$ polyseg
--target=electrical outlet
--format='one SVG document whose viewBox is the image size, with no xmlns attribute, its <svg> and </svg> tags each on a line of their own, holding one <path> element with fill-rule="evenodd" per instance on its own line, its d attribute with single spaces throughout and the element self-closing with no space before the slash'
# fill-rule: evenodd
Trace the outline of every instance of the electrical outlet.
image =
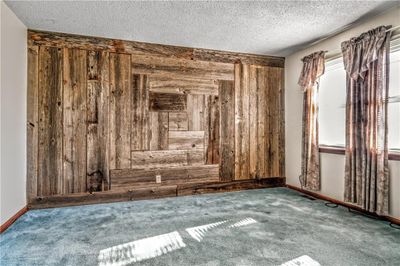
<svg viewBox="0 0 400 266">
<path fill-rule="evenodd" d="M 156 175 L 156 183 L 161 183 L 161 175 Z"/>
</svg>

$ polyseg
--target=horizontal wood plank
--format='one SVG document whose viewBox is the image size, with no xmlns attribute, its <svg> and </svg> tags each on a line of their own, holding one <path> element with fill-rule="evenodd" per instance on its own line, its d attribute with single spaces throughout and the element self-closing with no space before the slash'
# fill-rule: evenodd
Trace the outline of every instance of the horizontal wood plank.
<svg viewBox="0 0 400 266">
<path fill-rule="evenodd" d="M 155 92 L 163 93 L 186 94 L 197 94 L 214 95 L 218 95 L 218 82 L 215 80 L 187 78 L 182 78 L 166 77 L 154 75 L 149 76 L 149 87 L 150 91 Z"/>
<path fill-rule="evenodd" d="M 169 131 L 168 145 L 168 149 L 171 150 L 181 150 L 200 149 L 200 150 L 204 149 L 204 131 Z"/>
<path fill-rule="evenodd" d="M 105 50 L 111 52 L 116 52 L 140 55 L 144 55 L 148 54 L 160 56 L 183 58 L 202 61 L 210 61 L 228 63 L 235 63 L 252 64 L 279 67 L 284 67 L 284 57 L 279 57 L 223 51 L 195 48 L 182 47 L 169 45 L 154 44 L 134 41 L 116 40 L 104 38 L 63 33 L 50 32 L 34 30 L 28 30 L 28 41 L 29 45 L 38 45 L 58 47 L 77 48 L 89 50 Z"/>
<path fill-rule="evenodd" d="M 202 151 L 192 150 L 160 150 L 158 151 L 133 151 L 131 154 L 131 168 L 134 169 L 155 168 L 183 166 L 204 164 L 204 161 L 202 157 L 203 153 Z"/>
<path fill-rule="evenodd" d="M 234 80 L 234 65 L 229 63 L 225 63 L 201 61 L 195 61 L 191 60 L 167 57 L 132 55 L 132 72 L 138 74 L 155 74 L 159 76 L 167 77 L 197 79 L 208 79 L 215 80 L 213 79 Z"/>
<path fill-rule="evenodd" d="M 171 111 L 185 111 L 187 107 L 187 99 L 186 95 L 180 95 L 165 93 L 157 93 L 151 92 L 149 98 L 150 96 L 150 101 L 149 105 L 150 111 L 162 111 L 166 112 Z"/>
</svg>

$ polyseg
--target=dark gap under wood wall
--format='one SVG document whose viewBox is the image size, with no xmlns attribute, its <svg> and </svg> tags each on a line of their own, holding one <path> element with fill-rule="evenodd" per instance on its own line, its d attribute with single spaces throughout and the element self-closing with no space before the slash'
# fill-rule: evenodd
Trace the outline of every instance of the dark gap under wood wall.
<svg viewBox="0 0 400 266">
<path fill-rule="evenodd" d="M 175 187 L 175 195 L 182 194 L 177 187 L 184 188 L 187 193 L 201 189 L 205 191 L 224 188 L 248 188 L 251 180 L 256 188 L 268 181 L 259 182 L 255 180 L 284 178 L 284 58 L 169 46 L 29 30 L 28 35 L 28 98 L 27 151 L 28 155 L 27 184 L 28 200 L 30 204 L 38 204 L 46 198 L 49 203 L 71 195 L 76 203 L 81 195 L 83 203 L 88 192 L 107 193 L 98 197 L 101 202 L 110 194 L 115 200 L 119 192 L 122 199 L 126 199 L 128 190 L 150 188 Z M 200 184 L 222 184 L 205 187 Z M 157 183 L 158 175 L 162 183 Z"/>
</svg>

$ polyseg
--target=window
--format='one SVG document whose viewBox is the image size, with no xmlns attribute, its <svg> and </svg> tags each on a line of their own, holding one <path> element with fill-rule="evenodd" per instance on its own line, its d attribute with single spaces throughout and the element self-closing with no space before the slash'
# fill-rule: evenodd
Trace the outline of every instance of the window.
<svg viewBox="0 0 400 266">
<path fill-rule="evenodd" d="M 346 92 L 346 75 L 343 64 L 342 58 L 331 60 L 327 60 L 326 65 L 325 74 L 320 78 L 319 97 L 319 141 L 320 145 L 335 146 L 345 147 L 345 114 Z M 388 142 L 389 150 L 395 152 L 400 152 L 400 62 L 400 45 L 395 46 L 392 41 L 390 57 L 389 90 L 388 121 L 389 132 L 388 133 Z"/>
<path fill-rule="evenodd" d="M 345 146 L 345 114 L 346 92 L 346 74 L 345 72 L 342 58 L 337 59 L 326 62 L 325 74 L 321 76 L 319 90 L 319 143 L 322 145 L 337 146 Z"/>
</svg>

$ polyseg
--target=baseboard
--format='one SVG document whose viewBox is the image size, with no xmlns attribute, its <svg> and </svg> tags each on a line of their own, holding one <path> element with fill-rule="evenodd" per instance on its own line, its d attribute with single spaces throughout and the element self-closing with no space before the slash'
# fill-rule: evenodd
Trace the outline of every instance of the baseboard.
<svg viewBox="0 0 400 266">
<path fill-rule="evenodd" d="M 374 213 L 369 212 L 355 205 L 338 200 L 312 191 L 307 190 L 294 186 L 287 184 L 285 185 L 289 188 L 300 192 L 311 196 L 322 200 L 331 202 L 351 209 L 355 210 L 359 212 L 378 217 L 382 218 L 394 224 L 400 225 L 400 219 L 390 216 L 380 216 Z"/>
<path fill-rule="evenodd" d="M 208 193 L 212 193 L 236 191 L 250 189 L 277 187 L 284 187 L 286 182 L 284 177 L 271 177 L 273 178 L 239 180 L 226 182 L 220 182 L 195 183 L 172 185 L 166 185 L 138 188 L 128 188 L 116 190 L 111 190 L 102 192 L 86 193 L 78 193 L 66 195 L 60 195 L 40 197 L 30 200 L 28 205 L 29 209 L 36 209 L 83 205 L 139 200 L 172 197 Z"/>
<path fill-rule="evenodd" d="M 0 225 L 0 233 L 4 232 L 4 231 L 12 225 L 17 219 L 28 211 L 28 208 L 29 207 L 25 206 L 14 215 L 5 222 L 4 224 Z"/>
</svg>

